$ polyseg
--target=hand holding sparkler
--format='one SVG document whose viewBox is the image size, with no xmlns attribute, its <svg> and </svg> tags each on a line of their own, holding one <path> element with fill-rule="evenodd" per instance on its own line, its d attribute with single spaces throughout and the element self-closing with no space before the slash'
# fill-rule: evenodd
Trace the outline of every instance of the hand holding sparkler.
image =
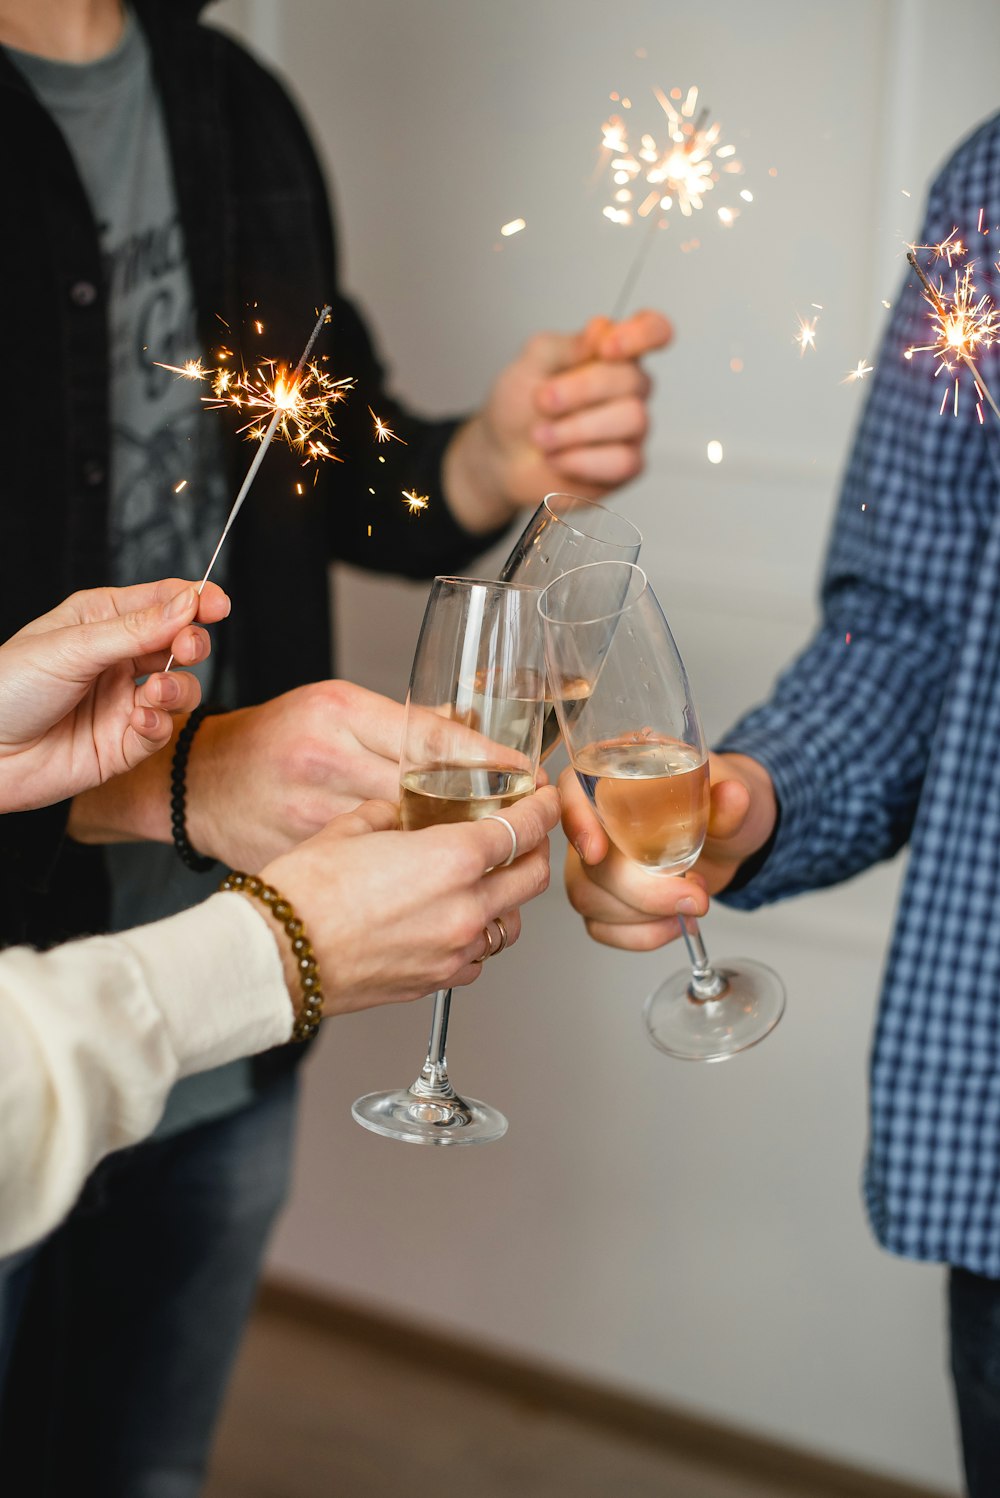
<svg viewBox="0 0 1000 1498">
<path fill-rule="evenodd" d="M 229 600 L 215 584 L 199 599 L 193 584 L 173 579 L 123 588 L 101 588 L 76 593 L 52 611 L 29 624 L 0 647 L 0 810 L 23 810 L 66 799 L 134 768 L 166 743 L 172 731 L 172 713 L 189 712 L 200 700 L 197 678 L 187 674 L 161 675 L 166 651 L 171 646 L 186 665 L 205 659 L 211 647 L 207 634 L 198 624 L 214 622 L 229 614 Z M 134 684 L 137 675 L 148 676 L 142 687 Z"/>
<path fill-rule="evenodd" d="M 456 433 L 444 458 L 444 481 L 450 509 L 469 530 L 483 532 L 508 521 L 519 507 L 536 505 L 545 493 L 569 488 L 583 496 L 599 498 L 641 472 L 652 382 L 640 363 L 644 356 L 669 344 L 673 328 L 661 313 L 646 310 L 618 323 L 603 317 L 594 318 L 580 332 L 537 334 L 498 376 L 481 411 Z"/>
</svg>

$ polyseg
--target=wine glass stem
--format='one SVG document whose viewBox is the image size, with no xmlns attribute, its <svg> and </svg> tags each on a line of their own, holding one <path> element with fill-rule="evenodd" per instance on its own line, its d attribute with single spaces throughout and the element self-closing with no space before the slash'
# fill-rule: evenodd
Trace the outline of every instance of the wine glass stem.
<svg viewBox="0 0 1000 1498">
<path fill-rule="evenodd" d="M 427 1056 L 419 1076 L 410 1089 L 415 1095 L 423 1098 L 436 1097 L 454 1097 L 455 1093 L 448 1076 L 446 1058 L 446 1044 L 452 994 L 452 989 L 441 989 L 435 993 Z"/>
<path fill-rule="evenodd" d="M 692 966 L 692 976 L 689 988 L 689 995 L 697 1001 L 703 1002 L 719 998 L 728 986 L 727 981 L 713 969 L 701 936 L 697 920 L 680 914 L 679 918 L 682 932 Z"/>
</svg>

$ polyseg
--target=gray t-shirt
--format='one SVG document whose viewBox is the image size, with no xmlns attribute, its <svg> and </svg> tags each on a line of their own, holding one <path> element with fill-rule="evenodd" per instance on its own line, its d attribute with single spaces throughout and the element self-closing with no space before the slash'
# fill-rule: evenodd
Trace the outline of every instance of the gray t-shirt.
<svg viewBox="0 0 1000 1498">
<path fill-rule="evenodd" d="M 123 37 L 113 52 L 87 65 L 68 64 L 8 49 L 8 54 L 61 129 L 74 158 L 98 225 L 109 307 L 111 454 L 109 525 L 110 582 L 122 585 L 166 576 L 201 577 L 229 512 L 217 414 L 205 409 L 200 397 L 207 387 L 158 367 L 162 363 L 180 366 L 199 355 L 195 306 L 165 129 L 146 39 L 139 23 L 128 12 Z M 106 849 L 112 887 L 112 929 L 128 928 L 184 909 L 212 892 L 219 874 L 196 875 L 185 869 L 170 846 L 123 844 Z M 170 1133 L 238 1107 L 250 1097 L 249 1063 L 239 1062 L 182 1082 L 172 1094 L 158 1134 Z M 225 551 L 212 575 L 224 583 Z"/>
</svg>

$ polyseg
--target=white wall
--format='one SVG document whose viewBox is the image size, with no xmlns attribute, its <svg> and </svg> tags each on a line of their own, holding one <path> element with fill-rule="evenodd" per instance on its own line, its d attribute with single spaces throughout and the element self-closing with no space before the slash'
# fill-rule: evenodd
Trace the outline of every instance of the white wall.
<svg viewBox="0 0 1000 1498">
<path fill-rule="evenodd" d="M 656 362 L 655 431 L 648 474 L 621 501 L 646 533 L 643 560 L 665 601 L 712 733 L 762 693 L 813 617 L 813 584 L 839 470 L 864 389 L 840 381 L 875 345 L 930 174 L 957 137 L 995 107 L 1000 11 L 988 0 L 957 0 L 942 14 L 923 0 L 683 4 L 670 0 L 542 0 L 327 3 L 323 0 L 228 0 L 215 15 L 253 40 L 293 81 L 337 182 L 349 284 L 374 311 L 404 394 L 431 412 L 474 404 L 522 338 L 541 326 L 569 327 L 612 305 L 643 232 L 609 226 L 590 178 L 612 88 L 649 101 L 649 86 L 696 83 L 738 146 L 755 201 L 727 233 L 710 210 L 655 240 L 636 295 L 676 318 L 676 347 Z M 523 941 L 456 1002 L 450 1058 L 458 1085 L 501 1106 L 512 1122 L 507 1140 L 483 1151 L 408 1149 L 361 1132 L 347 1111 L 355 1093 L 410 1080 L 422 1057 L 428 1006 L 371 1013 L 328 1032 L 308 1076 L 297 1189 L 272 1257 L 277 1272 L 641 1394 L 887 1473 L 957 1489 L 958 1470 L 945 1369 L 941 1272 L 883 1256 L 868 1237 L 857 1190 L 865 1136 L 865 1056 L 898 871 L 882 869 L 843 888 L 748 918 L 716 910 L 705 927 L 711 948 L 757 954 L 783 971 L 790 995 L 786 1020 L 765 1045 L 724 1067 L 684 1067 L 651 1050 L 640 1027 L 641 998 L 677 953 L 631 958 L 589 944 L 556 885 L 528 915 Z M 339 580 L 343 674 L 403 694 L 423 590 L 348 575 Z M 792 336 L 811 303 L 822 303 L 816 351 L 800 358 Z M 522 214 L 524 234 L 501 242 L 498 226 Z M 725 462 L 707 465 L 708 439 L 724 442 Z"/>
</svg>

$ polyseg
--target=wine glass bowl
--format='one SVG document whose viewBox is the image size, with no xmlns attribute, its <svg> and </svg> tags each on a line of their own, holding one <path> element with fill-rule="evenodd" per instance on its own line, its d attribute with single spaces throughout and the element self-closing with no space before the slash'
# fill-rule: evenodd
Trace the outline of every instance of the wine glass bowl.
<svg viewBox="0 0 1000 1498">
<path fill-rule="evenodd" d="M 710 789 L 707 750 L 683 663 L 662 610 L 641 568 L 632 564 L 601 560 L 567 572 L 543 589 L 538 602 L 544 625 L 546 664 L 557 717 L 575 773 L 607 835 L 620 852 L 652 876 L 681 875 L 696 862 L 708 831 Z M 679 1059 L 722 1060 L 756 1043 L 775 1026 L 784 1008 L 784 985 L 765 965 L 736 958 L 714 967 L 709 961 L 696 920 L 678 917 L 692 969 L 669 978 L 647 999 L 644 1012 L 651 1043 Z M 585 682 L 573 699 L 560 696 L 559 681 Z"/>
<path fill-rule="evenodd" d="M 509 553 L 500 574 L 502 580 L 519 582 L 541 589 L 565 571 L 598 560 L 636 561 L 643 537 L 636 526 L 622 514 L 595 501 L 564 493 L 552 493 L 546 496 L 532 515 Z"/>
</svg>

